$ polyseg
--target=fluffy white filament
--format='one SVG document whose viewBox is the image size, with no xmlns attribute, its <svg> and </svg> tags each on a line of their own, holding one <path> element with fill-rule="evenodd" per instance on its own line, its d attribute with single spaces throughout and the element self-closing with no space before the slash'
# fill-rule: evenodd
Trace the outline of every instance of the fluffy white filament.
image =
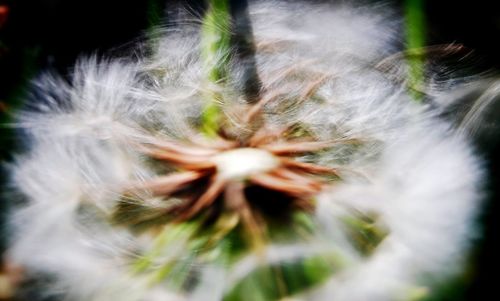
<svg viewBox="0 0 500 301">
<path fill-rule="evenodd" d="M 480 168 L 467 141 L 443 121 L 438 119 L 428 106 L 413 102 L 404 83 L 377 69 L 377 63 L 397 51 L 397 21 L 382 8 L 359 8 L 322 5 L 299 6 L 265 1 L 250 6 L 256 44 L 257 68 L 264 87 L 263 96 L 281 95 L 264 106 L 266 121 L 276 127 L 301 123 L 323 140 L 360 139 L 365 142 L 358 148 L 338 147 L 322 152 L 314 160 L 323 165 L 336 167 L 344 180 L 319 195 L 315 218 L 319 231 L 314 241 L 289 246 L 271 245 L 264 257 L 270 262 L 286 261 L 330 250 L 341 252 L 349 265 L 326 282 L 301 296 L 304 300 L 371 301 L 393 300 L 426 283 L 425 274 L 437 278 L 455 272 L 473 233 L 472 226 L 479 200 Z M 105 217 L 120 199 L 120 191 L 130 183 L 151 178 L 156 174 L 137 150 L 136 145 L 164 137 L 180 140 L 198 135 L 193 121 L 201 115 L 206 91 L 217 91 L 235 102 L 222 104 L 223 111 L 231 118 L 231 105 L 238 104 L 238 92 L 230 88 L 210 87 L 203 78 L 203 64 L 200 60 L 197 29 L 187 26 L 186 30 L 178 29 L 159 39 L 155 54 L 138 62 L 124 60 L 100 61 L 94 58 L 80 60 L 69 84 L 53 75 L 42 76 L 35 84 L 34 109 L 20 114 L 17 123 L 30 135 L 31 147 L 27 153 L 19 156 L 12 168 L 13 184 L 27 199 L 12 215 L 12 246 L 9 253 L 11 259 L 23 265 L 31 276 L 40 274 L 55 276 L 54 284 L 47 290 L 47 294 L 60 294 L 69 300 L 218 300 L 239 279 L 258 265 L 258 261 L 247 257 L 233 267 L 205 266 L 199 284 L 192 293 L 180 296 L 160 285 L 151 287 L 139 276 L 131 275 L 129 263 L 136 255 L 152 247 L 151 238 L 132 234 L 125 229 L 110 226 Z M 352 250 L 338 220 L 353 211 L 376 214 L 390 234 L 369 257 L 363 257 Z M 261 154 L 251 153 L 247 157 L 255 160 L 248 170 L 236 159 L 220 156 L 219 164 L 229 177 L 270 168 L 274 162 Z M 305 86 L 317 80 L 319 87 L 312 95 L 302 95 Z M 404 61 L 393 60 L 394 67 L 405 69 Z M 236 64 L 232 72 L 239 72 Z"/>
</svg>

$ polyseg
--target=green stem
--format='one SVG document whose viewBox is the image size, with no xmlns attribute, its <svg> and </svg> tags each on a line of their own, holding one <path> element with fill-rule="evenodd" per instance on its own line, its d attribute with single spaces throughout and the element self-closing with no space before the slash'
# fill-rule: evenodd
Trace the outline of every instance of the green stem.
<svg viewBox="0 0 500 301">
<path fill-rule="evenodd" d="M 424 0 L 405 0 L 404 4 L 405 14 L 406 41 L 407 45 L 407 50 L 414 50 L 423 48 L 426 43 L 426 25 L 424 11 Z M 409 70 L 408 74 L 409 80 L 408 85 L 415 101 L 422 101 L 424 95 L 420 91 L 424 84 L 425 70 L 424 64 L 425 62 L 425 58 L 422 52 L 422 55 L 412 56 L 408 60 Z"/>
<path fill-rule="evenodd" d="M 218 85 L 224 82 L 227 76 L 227 73 L 230 49 L 230 13 L 228 0 L 209 0 L 209 6 L 203 21 L 201 43 L 201 54 L 206 70 L 206 78 L 209 85 Z M 220 126 L 221 112 L 220 106 L 223 102 L 222 96 L 219 92 L 211 91 L 206 94 L 207 102 L 201 118 L 201 131 L 207 136 L 212 137 L 216 136 Z"/>
</svg>

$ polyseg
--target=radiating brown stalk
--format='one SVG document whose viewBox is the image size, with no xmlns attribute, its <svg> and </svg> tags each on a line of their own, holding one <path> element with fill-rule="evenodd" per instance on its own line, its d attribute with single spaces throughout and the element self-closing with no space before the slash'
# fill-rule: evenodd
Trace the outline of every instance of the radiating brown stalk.
<svg viewBox="0 0 500 301">
<path fill-rule="evenodd" d="M 281 96 L 286 94 L 285 92 L 281 92 L 275 89 L 270 93 L 264 93 L 264 96 L 256 103 L 252 106 L 247 114 L 243 117 L 242 121 L 247 124 L 254 120 L 258 114 L 262 113 L 265 105 Z M 288 68 L 277 76 L 273 80 L 267 81 L 267 85 L 263 89 L 269 89 L 272 84 L 279 81 L 279 80 L 288 76 L 297 70 L 298 66 L 294 66 Z M 313 87 L 306 90 L 312 91 Z M 317 83 L 318 87 L 321 83 Z M 307 95 L 302 95 L 305 97 Z"/>
<path fill-rule="evenodd" d="M 306 174 L 295 171 L 285 168 L 279 168 L 270 172 L 271 175 L 276 176 L 283 179 L 288 180 L 294 181 L 308 185 L 315 188 L 320 189 L 322 188 L 322 183 L 319 181 L 311 178 Z"/>
<path fill-rule="evenodd" d="M 290 168 L 294 168 L 305 171 L 306 172 L 314 174 L 322 174 L 338 176 L 338 174 L 335 168 L 328 167 L 315 164 L 311 163 L 297 161 L 289 158 L 280 158 L 280 160 L 284 166 L 286 166 Z"/>
<path fill-rule="evenodd" d="M 328 75 L 324 74 L 325 75 L 322 75 L 317 79 L 306 86 L 299 99 L 299 103 L 301 103 L 307 99 L 308 99 L 324 84 L 326 80 L 327 80 L 332 76 Z"/>
<path fill-rule="evenodd" d="M 208 156 L 216 154 L 218 150 L 207 146 L 199 147 L 186 145 L 177 143 L 169 140 L 163 140 L 159 141 L 155 141 L 151 144 L 153 148 L 173 152 L 180 153 L 188 155 L 197 156 Z"/>
<path fill-rule="evenodd" d="M 281 142 L 264 145 L 259 147 L 266 150 L 276 155 L 294 154 L 301 153 L 312 152 L 324 149 L 329 148 L 334 144 L 338 142 L 335 141 L 301 141 L 297 142 Z"/>
<path fill-rule="evenodd" d="M 179 216 L 178 220 L 186 220 L 192 217 L 198 213 L 203 209 L 212 204 L 224 189 L 227 181 L 220 178 L 216 176 L 212 176 L 209 184 L 207 189 L 195 202 L 195 203 Z"/>
<path fill-rule="evenodd" d="M 162 160 L 166 160 L 175 165 L 180 165 L 184 168 L 190 170 L 209 169 L 215 167 L 214 163 L 210 161 L 211 156 L 192 156 L 185 154 L 169 152 L 167 151 L 150 150 L 146 152 L 144 152 L 153 158 Z"/>
<path fill-rule="evenodd" d="M 209 141 L 208 141 L 203 138 L 194 136 L 196 137 L 192 138 L 193 143 L 197 145 L 197 147 L 213 149 L 215 149 L 218 151 L 222 151 L 232 149 L 238 146 L 239 143 L 235 141 L 225 139 L 225 138 L 219 136 L 215 137 Z"/>
<path fill-rule="evenodd" d="M 242 121 L 244 124 L 248 124 L 252 122 L 255 118 L 261 114 L 264 107 L 267 103 L 276 99 L 283 94 L 276 92 L 274 93 L 269 95 L 266 95 L 263 97 L 255 104 L 250 108 L 247 114 L 243 116 Z"/>
<path fill-rule="evenodd" d="M 311 185 L 306 184 L 295 181 L 288 180 L 269 174 L 258 174 L 250 177 L 250 182 L 266 188 L 274 190 L 279 191 L 286 194 L 297 197 L 305 197 L 313 194 L 319 192 L 319 189 Z"/>
<path fill-rule="evenodd" d="M 251 243 L 256 250 L 262 249 L 264 245 L 265 235 L 264 223 L 258 220 L 255 213 L 252 210 L 247 199 L 246 198 L 244 192 L 245 185 L 241 182 L 232 182 L 226 187 L 225 194 L 225 198 L 227 207 L 239 215 L 245 229 L 249 235 Z"/>
<path fill-rule="evenodd" d="M 321 141 L 301 141 L 281 142 L 269 144 L 260 147 L 271 152 L 276 155 L 281 155 L 298 153 L 313 152 L 329 148 L 336 144 L 356 144 L 361 141 L 357 139 L 337 139 L 339 140 Z"/>
<path fill-rule="evenodd" d="M 180 189 L 187 184 L 199 179 L 205 175 L 203 173 L 191 171 L 186 171 L 184 172 L 175 173 L 164 176 L 161 176 L 143 183 L 133 185 L 128 191 L 133 192 L 144 190 L 150 191 L 154 195 L 167 195 Z"/>
<path fill-rule="evenodd" d="M 251 147 L 257 147 L 261 145 L 264 145 L 280 138 L 284 133 L 290 129 L 290 126 L 285 126 L 275 129 L 271 129 L 265 126 L 264 126 L 254 133 L 254 135 L 250 137 L 248 144 Z"/>
</svg>

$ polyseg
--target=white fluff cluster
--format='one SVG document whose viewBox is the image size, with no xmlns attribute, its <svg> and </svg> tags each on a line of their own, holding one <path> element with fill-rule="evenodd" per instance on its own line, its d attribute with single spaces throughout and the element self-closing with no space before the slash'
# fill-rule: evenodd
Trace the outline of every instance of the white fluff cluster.
<svg viewBox="0 0 500 301">
<path fill-rule="evenodd" d="M 299 124 L 321 140 L 358 139 L 364 142 L 359 148 L 342 145 L 301 159 L 337 168 L 343 179 L 321 193 L 314 216 L 318 236 L 311 241 L 286 245 L 272 244 L 260 255 L 268 262 L 288 261 L 326 251 L 340 252 L 348 264 L 324 283 L 295 297 L 300 300 L 375 301 L 398 300 L 417 288 L 428 284 L 427 275 L 434 279 L 455 272 L 473 233 L 473 220 L 478 206 L 481 171 L 466 140 L 443 121 L 436 118 L 431 108 L 412 100 L 405 83 L 397 80 L 377 64 L 397 51 L 397 21 L 382 8 L 317 5 L 300 6 L 264 1 L 250 5 L 250 12 L 256 44 L 257 70 L 262 81 L 262 99 L 271 99 L 264 107 L 264 119 L 272 127 Z M 223 111 L 235 125 L 239 122 L 233 108 L 243 104 L 236 88 L 209 85 L 203 78 L 205 67 L 199 55 L 199 34 L 195 26 L 184 26 L 190 28 L 170 30 L 158 41 L 154 56 L 137 61 L 84 59 L 79 62 L 69 83 L 56 76 L 44 75 L 34 84 L 34 109 L 19 114 L 18 123 L 29 136 L 31 147 L 27 153 L 19 156 L 11 168 L 13 184 L 27 199 L 12 215 L 12 241 L 9 257 L 24 267 L 30 276 L 51 275 L 55 280 L 44 294 L 58 294 L 69 300 L 219 300 L 237 282 L 262 262 L 250 255 L 233 266 L 205 265 L 191 293 L 175 293 L 160 285 L 150 287 L 145 279 L 132 273 L 130 264 L 153 245 L 151 236 L 140 236 L 110 224 L 107 217 L 120 199 L 122 189 L 132 182 L 150 179 L 156 173 L 137 150 L 136 145 L 165 138 L 183 140 L 195 137 L 207 90 L 224 94 Z M 351 245 L 341 223 L 342 217 L 352 215 L 375 215 L 380 226 L 388 230 L 388 236 L 367 256 L 361 256 Z M 404 60 L 390 61 L 393 70 L 405 69 Z M 303 93 L 311 85 L 317 85 L 310 93 Z M 236 61 L 232 73 L 240 72 Z"/>
</svg>

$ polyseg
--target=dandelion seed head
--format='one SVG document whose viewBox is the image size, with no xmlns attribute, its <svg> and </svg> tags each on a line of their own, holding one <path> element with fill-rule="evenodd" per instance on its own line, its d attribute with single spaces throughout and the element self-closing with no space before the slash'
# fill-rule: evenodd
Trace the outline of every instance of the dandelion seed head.
<svg viewBox="0 0 500 301">
<path fill-rule="evenodd" d="M 250 17 L 254 25 L 256 67 L 262 85 L 258 99 L 248 104 L 238 82 L 246 70 L 229 54 L 228 76 L 217 82 L 206 81 L 207 64 L 201 56 L 201 29 L 191 22 L 174 29 L 159 30 L 152 55 L 136 61 L 84 59 L 78 63 L 69 82 L 48 73 L 33 83 L 30 106 L 18 115 L 16 125 L 30 137 L 30 149 L 11 165 L 13 185 L 26 199 L 11 215 L 11 229 L 14 238 L 8 256 L 34 274 L 47 274 L 56 278 L 47 291 L 61 294 L 70 300 L 221 300 L 264 265 L 274 268 L 286 264 L 298 264 L 319 256 L 328 273 L 321 282 L 291 297 L 306 300 L 384 301 L 408 295 L 408 291 L 427 288 L 426 274 L 440 280 L 458 271 L 474 232 L 473 221 L 480 204 L 481 166 L 466 138 L 428 105 L 414 102 L 402 75 L 407 71 L 406 62 L 396 55 L 398 34 L 393 28 L 399 21 L 381 7 L 360 7 L 321 5 L 297 6 L 283 2 L 258 1 L 250 5 Z M 219 113 L 218 128 L 210 136 L 202 130 L 208 100 Z M 294 234 L 277 240 L 268 233 L 280 222 Z M 444 91 L 427 97 L 448 103 L 457 90 L 448 93 Z M 240 245 L 252 251 L 225 258 L 220 255 Z M 235 243 L 224 240 L 233 234 L 241 238 Z"/>
</svg>

